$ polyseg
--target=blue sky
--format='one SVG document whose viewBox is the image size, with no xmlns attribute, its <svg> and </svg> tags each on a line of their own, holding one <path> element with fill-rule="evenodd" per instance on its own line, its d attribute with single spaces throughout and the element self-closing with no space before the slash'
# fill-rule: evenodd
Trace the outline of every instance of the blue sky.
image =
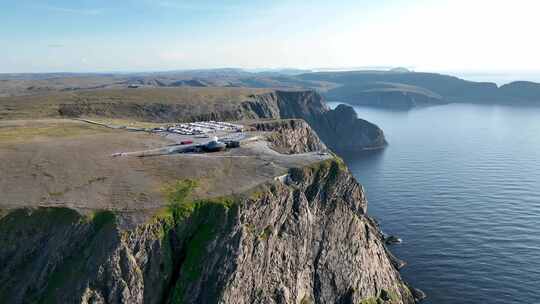
<svg viewBox="0 0 540 304">
<path fill-rule="evenodd" d="M 228 67 L 259 68 L 295 67 L 300 68 L 385 66 L 403 66 L 426 70 L 540 70 L 540 45 L 535 38 L 540 24 L 535 15 L 540 9 L 539 1 L 527 0 L 502 1 L 498 0 L 434 0 L 324 1 L 276 0 L 272 1 L 246 0 L 223 1 L 149 0 L 96 0 L 92 1 L 72 0 L 11 1 L 0 0 L 0 72 L 36 72 L 133 71 Z"/>
</svg>

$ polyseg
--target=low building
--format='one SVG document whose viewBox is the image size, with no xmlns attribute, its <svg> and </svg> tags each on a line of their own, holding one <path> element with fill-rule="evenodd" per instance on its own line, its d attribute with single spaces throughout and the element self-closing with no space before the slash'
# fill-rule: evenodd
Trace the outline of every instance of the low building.
<svg viewBox="0 0 540 304">
<path fill-rule="evenodd" d="M 227 146 L 225 143 L 219 142 L 218 138 L 216 137 L 214 137 L 211 141 L 203 145 L 203 150 L 207 152 L 217 152 L 225 150 Z"/>
</svg>

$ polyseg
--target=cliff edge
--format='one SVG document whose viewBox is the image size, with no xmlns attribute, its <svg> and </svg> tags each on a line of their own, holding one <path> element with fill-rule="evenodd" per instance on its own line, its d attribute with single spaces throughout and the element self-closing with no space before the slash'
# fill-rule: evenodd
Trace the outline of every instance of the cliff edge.
<svg viewBox="0 0 540 304">
<path fill-rule="evenodd" d="M 415 303 L 410 290 L 403 282 L 387 254 L 381 234 L 374 223 L 366 214 L 366 201 L 362 188 L 339 160 L 331 159 L 302 168 L 292 168 L 283 179 L 264 184 L 246 196 L 226 197 L 202 200 L 190 200 L 189 193 L 197 181 L 182 181 L 169 193 L 170 205 L 147 222 L 129 230 L 119 229 L 118 222 L 123 215 L 109 211 L 100 211 L 84 217 L 72 209 L 60 208 L 19 209 L 4 216 L 0 221 L 1 298 L 10 303 L 321 303 Z"/>
<path fill-rule="evenodd" d="M 377 126 L 365 120 L 359 119 L 356 113 L 352 107 L 345 105 L 340 105 L 335 109 L 330 109 L 326 104 L 323 97 L 318 93 L 314 91 L 275 91 L 270 93 L 255 95 L 253 101 L 246 102 L 242 104 L 243 110 L 257 118 L 299 118 L 305 120 L 315 131 L 326 145 L 336 152 L 357 151 L 369 149 L 377 149 L 385 147 L 387 144 L 383 131 Z"/>
<path fill-rule="evenodd" d="M 253 90 L 226 88 L 177 88 L 173 89 L 143 89 L 132 91 L 112 90 L 75 92 L 70 95 L 63 95 L 44 97 L 27 97 L 23 104 L 16 97 L 11 101 L 5 100 L 5 106 L 10 109 L 14 108 L 21 112 L 32 112 L 36 109 L 18 109 L 22 107 L 29 107 L 40 104 L 40 114 L 45 112 L 42 108 L 50 109 L 49 115 L 60 115 L 60 117 L 102 117 L 128 119 L 151 122 L 182 122 L 215 120 L 219 121 L 235 121 L 259 119 L 304 119 L 330 148 L 338 152 L 350 150 L 374 149 L 384 147 L 386 143 L 383 131 L 377 126 L 364 120 L 358 119 L 352 108 L 347 109 L 345 105 L 335 110 L 328 108 L 322 96 L 314 91 Z M 50 100 L 55 100 L 52 105 Z M 0 99 L 0 111 L 2 105 Z"/>
<path fill-rule="evenodd" d="M 110 154 L 120 144 L 141 145 L 165 143 L 165 139 L 118 130 L 108 130 L 102 134 L 97 128 L 77 137 L 64 133 L 65 137 L 22 139 L 0 144 L 0 153 L 8 159 L 3 168 L 8 178 L 0 180 L 0 189 L 9 189 L 25 180 L 38 184 L 30 191 L 9 190 L 0 200 L 0 299 L 7 303 L 321 303 L 414 303 L 415 299 L 394 265 L 377 225 L 367 214 L 367 202 L 363 190 L 342 161 L 329 153 L 320 153 L 326 147 L 302 120 L 263 122 L 261 128 L 269 141 L 252 142 L 238 148 L 214 154 L 111 158 Z M 88 179 L 88 170 L 93 169 L 99 178 Z M 64 130 L 80 126 L 83 122 L 72 122 L 73 126 L 63 125 Z M 22 147 L 28 150 L 24 154 L 8 152 Z M 59 155 L 59 147 L 74 158 Z M 38 141 L 41 147 L 34 153 L 31 149 Z M 86 201 L 89 193 L 95 193 L 94 201 Z M 47 140 L 55 140 L 53 145 L 43 144 Z M 88 150 L 84 144 L 100 149 Z M 284 148 L 289 154 L 278 153 Z M 70 170 L 75 167 L 86 170 Z"/>
</svg>

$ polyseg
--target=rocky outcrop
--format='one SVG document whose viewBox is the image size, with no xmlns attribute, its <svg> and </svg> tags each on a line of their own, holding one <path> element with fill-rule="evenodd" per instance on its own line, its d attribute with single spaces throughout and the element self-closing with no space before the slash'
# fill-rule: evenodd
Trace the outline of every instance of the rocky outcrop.
<svg viewBox="0 0 540 304">
<path fill-rule="evenodd" d="M 337 108 L 324 114 L 316 123 L 314 127 L 317 133 L 323 140 L 326 144 L 339 153 L 342 152 L 355 151 L 384 148 L 387 144 L 383 131 L 376 125 L 362 119 L 358 119 L 357 115 L 352 107 L 345 105 L 339 105 Z"/>
<path fill-rule="evenodd" d="M 253 96 L 253 100 L 242 104 L 243 108 L 249 112 L 253 113 L 259 118 L 301 118 L 309 122 L 318 116 L 330 111 L 321 95 L 314 91 L 274 91 L 272 92 Z"/>
<path fill-rule="evenodd" d="M 221 109 L 203 106 L 195 108 L 191 105 L 181 104 L 152 102 L 146 103 L 102 102 L 80 102 L 72 103 L 60 104 L 58 112 L 61 116 L 68 117 L 95 116 L 100 117 L 125 118 L 143 121 L 160 122 L 173 122 L 184 121 L 188 122 L 213 120 L 224 121 L 239 120 L 246 116 L 250 117 L 249 113 L 245 113 L 239 108 L 235 106 L 225 106 Z"/>
<path fill-rule="evenodd" d="M 83 216 L 72 210 L 64 208 L 21 209 L 11 212 L 0 219 L 0 298 L 7 303 L 304 303 L 414 303 L 413 295 L 392 264 L 377 226 L 366 214 L 367 205 L 363 189 L 339 159 L 331 159 L 308 167 L 291 169 L 286 179 L 266 184 L 243 196 L 189 202 L 175 196 L 167 210 L 160 211 L 144 224 L 127 229 L 120 229 L 118 224 L 124 215 L 105 211 Z"/>
<path fill-rule="evenodd" d="M 234 279 L 228 283 L 224 293 L 224 302 L 234 302 L 246 290 L 253 290 L 253 296 L 240 303 L 358 303 L 364 299 L 377 298 L 383 290 L 391 293 L 394 303 L 413 303 L 410 291 L 400 281 L 398 272 L 390 264 L 385 250 L 381 243 L 380 234 L 366 214 L 366 200 L 362 189 L 339 161 L 329 161 L 310 167 L 290 171 L 289 185 L 277 185 L 262 196 L 260 201 L 242 211 L 254 232 L 242 239 L 243 248 Z"/>
<path fill-rule="evenodd" d="M 327 148 L 317 135 L 304 120 L 296 119 L 288 119 L 286 120 L 264 121 L 255 123 L 250 126 L 259 131 L 271 132 L 266 138 L 270 143 L 272 148 L 277 151 L 284 154 L 294 154 L 319 151 L 326 151 Z"/>
<path fill-rule="evenodd" d="M 369 149 L 376 149 L 384 147 L 387 143 L 385 139 L 383 131 L 377 126 L 364 120 L 358 118 L 356 113 L 352 107 L 345 105 L 340 105 L 336 109 L 332 110 L 327 107 L 322 96 L 314 91 L 291 92 L 285 91 L 278 91 L 257 96 L 257 100 L 243 104 L 245 109 L 249 109 L 248 113 L 255 113 L 258 118 L 300 118 L 305 120 L 315 131 L 326 145 L 337 152 L 354 151 Z"/>
<path fill-rule="evenodd" d="M 205 81 L 197 79 L 188 79 L 186 80 L 179 80 L 171 83 L 167 86 L 176 87 L 182 86 L 201 87 L 208 87 L 209 85 Z"/>
<path fill-rule="evenodd" d="M 190 105 L 179 103 L 134 103 L 112 102 L 106 103 L 84 102 L 61 104 L 59 111 L 62 116 L 72 117 L 89 116 L 98 116 L 135 119 L 139 120 L 161 122 L 184 121 L 198 121 L 213 120 L 224 121 L 254 119 L 303 119 L 312 127 L 323 141 L 332 149 L 337 151 L 371 149 L 384 147 L 386 143 L 382 129 L 364 120 L 358 119 L 352 108 L 344 105 L 334 111 L 327 107 L 322 96 L 314 91 L 274 91 L 267 93 L 250 96 L 246 101 L 236 104 L 225 104 L 218 107 L 194 107 Z M 345 131 L 342 127 L 348 127 Z"/>
<path fill-rule="evenodd" d="M 357 90 L 346 96 L 336 97 L 339 99 L 353 105 L 359 105 L 397 109 L 411 109 L 416 107 L 420 107 L 438 105 L 447 104 L 440 95 L 432 93 L 426 93 L 419 90 L 413 90 L 402 88 L 392 88 L 388 89 Z M 332 92 L 332 94 L 336 94 L 339 96 L 338 92 Z"/>
</svg>

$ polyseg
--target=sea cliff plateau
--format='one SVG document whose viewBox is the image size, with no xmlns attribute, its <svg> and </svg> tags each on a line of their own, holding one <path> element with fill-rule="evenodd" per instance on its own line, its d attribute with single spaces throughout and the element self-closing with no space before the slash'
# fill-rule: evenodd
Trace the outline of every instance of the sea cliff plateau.
<svg viewBox="0 0 540 304">
<path fill-rule="evenodd" d="M 357 118 L 350 107 L 327 108 L 320 95 L 312 91 L 273 91 L 249 95 L 223 111 L 192 111 L 191 119 L 209 118 L 244 121 L 258 139 L 228 151 L 206 154 L 184 154 L 143 157 L 130 156 L 114 157 L 120 149 L 151 149 L 172 144 L 168 137 L 100 127 L 69 118 L 91 114 L 126 119 L 134 116 L 162 120 L 171 111 L 154 111 L 156 104 L 111 102 L 106 104 L 86 101 L 48 104 L 55 116 L 27 121 L 2 121 L 0 155 L 5 161 L 0 166 L 4 176 L 0 183 L 3 195 L 0 199 L 0 300 L 6 303 L 378 303 L 415 303 L 420 295 L 401 279 L 394 256 L 389 252 L 376 222 L 368 216 L 365 192 L 342 160 L 328 149 L 359 149 L 384 146 L 384 135 L 377 127 Z M 347 133 L 359 139 L 355 144 L 347 144 Z"/>
</svg>

